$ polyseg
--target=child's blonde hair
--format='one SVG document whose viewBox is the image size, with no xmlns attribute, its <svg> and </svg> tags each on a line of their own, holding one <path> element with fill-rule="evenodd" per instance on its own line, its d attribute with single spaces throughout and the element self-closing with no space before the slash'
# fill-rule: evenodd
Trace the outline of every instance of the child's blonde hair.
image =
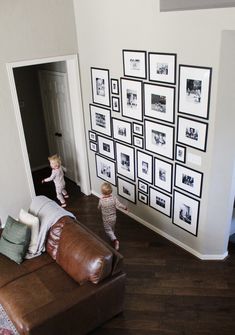
<svg viewBox="0 0 235 335">
<path fill-rule="evenodd" d="M 61 160 L 60 155 L 59 157 L 56 153 L 55 155 L 53 155 L 49 157 L 48 158 L 49 162 L 53 161 L 56 162 L 60 167 L 61 165 Z"/>
<path fill-rule="evenodd" d="M 103 195 L 110 195 L 112 192 L 112 187 L 110 183 L 106 182 L 104 182 L 101 186 L 101 191 Z"/>
</svg>

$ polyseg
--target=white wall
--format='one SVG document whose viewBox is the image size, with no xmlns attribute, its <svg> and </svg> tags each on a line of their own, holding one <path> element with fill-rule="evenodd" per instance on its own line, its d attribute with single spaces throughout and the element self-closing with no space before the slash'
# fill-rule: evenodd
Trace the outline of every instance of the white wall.
<svg viewBox="0 0 235 335">
<path fill-rule="evenodd" d="M 222 258 L 226 255 L 228 235 L 229 218 L 232 207 L 231 181 L 233 168 L 234 152 L 232 148 L 235 138 L 233 128 L 235 123 L 234 114 L 230 103 L 231 95 L 224 106 L 231 108 L 222 108 L 227 82 L 225 77 L 220 74 L 220 54 L 223 30 L 235 30 L 235 9 L 215 9 L 192 11 L 159 13 L 159 0 L 121 0 L 117 2 L 113 0 L 102 0 L 98 1 L 84 0 L 74 0 L 79 46 L 79 53 L 86 128 L 90 130 L 89 105 L 92 101 L 90 75 L 90 66 L 110 69 L 110 78 L 119 78 L 123 76 L 122 59 L 122 49 L 143 50 L 155 52 L 177 53 L 177 64 L 183 64 L 213 67 L 208 143 L 206 153 L 187 147 L 187 152 L 201 156 L 202 164 L 200 168 L 192 164 L 187 165 L 192 168 L 198 169 L 204 173 L 204 182 L 201 203 L 198 237 L 193 236 L 177 227 L 167 217 L 140 203 L 136 206 L 128 203 L 131 212 L 147 222 L 156 230 L 160 229 L 168 237 L 202 258 Z M 102 181 L 96 177 L 94 153 L 90 151 L 89 156 L 92 188 L 95 193 L 99 193 Z M 222 138 L 229 138 L 229 143 L 226 148 L 219 144 Z"/>
<path fill-rule="evenodd" d="M 0 39 L 1 43 L 0 62 L 0 150 L 1 154 L 0 173 L 0 216 L 3 222 L 8 214 L 17 216 L 21 207 L 27 208 L 31 200 L 29 187 L 26 176 L 18 130 L 15 117 L 6 66 L 6 63 L 77 53 L 77 42 L 73 6 L 72 0 L 24 0 L 20 1 L 8 0 L 2 0 L 0 4 Z"/>
</svg>

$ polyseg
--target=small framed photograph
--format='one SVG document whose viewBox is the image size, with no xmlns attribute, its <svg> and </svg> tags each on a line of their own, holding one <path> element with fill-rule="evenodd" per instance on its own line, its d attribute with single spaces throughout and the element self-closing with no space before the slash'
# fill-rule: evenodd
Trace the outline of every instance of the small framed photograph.
<svg viewBox="0 0 235 335">
<path fill-rule="evenodd" d="M 150 196 L 149 202 L 149 206 L 160 212 L 165 215 L 169 217 L 171 217 L 171 213 L 172 199 L 170 196 L 163 193 L 151 187 L 150 188 L 150 193 L 149 198 Z"/>
<path fill-rule="evenodd" d="M 91 128 L 92 130 L 107 136 L 111 136 L 111 112 L 109 109 L 103 108 L 90 104 L 90 110 Z"/>
<path fill-rule="evenodd" d="M 158 158 L 155 158 L 154 162 L 155 168 L 154 166 L 155 174 L 154 172 L 155 177 L 154 184 L 156 187 L 160 188 L 165 191 L 169 193 L 172 193 L 172 180 L 173 164 L 171 163 L 169 163 Z"/>
<path fill-rule="evenodd" d="M 175 168 L 175 174 L 174 185 L 179 188 L 196 196 L 201 197 L 202 187 L 203 177 L 203 173 L 186 167 L 176 163 Z"/>
<path fill-rule="evenodd" d="M 175 157 L 176 160 L 181 162 L 184 163 L 186 162 L 186 147 L 176 144 Z"/>
<path fill-rule="evenodd" d="M 105 137 L 101 136 L 98 136 L 98 144 L 99 154 L 100 154 L 114 160 L 115 158 L 115 152 L 114 141 Z"/>
<path fill-rule="evenodd" d="M 93 132 L 89 130 L 89 140 L 94 141 L 98 140 L 97 139 L 96 137 L 96 133 Z"/>
<path fill-rule="evenodd" d="M 139 178 L 151 184 L 152 184 L 153 172 L 153 158 L 152 156 L 141 151 L 137 150 L 137 174 L 138 178 Z"/>
<path fill-rule="evenodd" d="M 117 168 L 117 172 L 127 178 L 132 179 L 130 180 L 135 180 L 135 153 L 134 148 L 117 142 L 116 145 L 116 154 Z"/>
<path fill-rule="evenodd" d="M 133 136 L 133 145 L 139 148 L 142 148 L 143 150 L 143 138 L 137 136 Z"/>
<path fill-rule="evenodd" d="M 119 83 L 118 79 L 111 79 L 111 93 L 114 94 L 119 94 Z"/>
<path fill-rule="evenodd" d="M 136 203 L 136 185 L 119 177 L 118 176 L 117 181 L 118 186 L 117 188 L 118 194 L 122 197 L 128 200 L 133 203 Z"/>
<path fill-rule="evenodd" d="M 142 121 L 143 117 L 142 112 L 142 82 L 140 81 L 129 79 L 121 78 L 121 87 L 122 109 L 122 116 L 137 120 Z"/>
<path fill-rule="evenodd" d="M 140 180 L 138 180 L 138 189 L 143 192 L 146 193 L 148 193 L 148 184 L 145 183 Z"/>
<path fill-rule="evenodd" d="M 183 65 L 179 65 L 179 88 L 178 109 L 179 113 L 183 113 L 189 115 L 206 119 L 208 119 L 209 115 L 210 93 L 211 88 L 211 84 L 212 68 L 204 67 L 193 66 Z"/>
<path fill-rule="evenodd" d="M 148 195 L 145 194 L 141 192 L 138 192 L 138 200 L 143 203 L 147 205 L 148 203 Z"/>
<path fill-rule="evenodd" d="M 143 125 L 138 123 L 133 123 L 133 133 L 140 135 L 143 135 Z"/>
<path fill-rule="evenodd" d="M 131 123 L 126 121 L 121 120 L 116 118 L 113 118 L 113 137 L 118 140 L 123 142 L 131 144 L 132 142 L 132 138 L 131 133 L 132 135 L 131 127 Z"/>
<path fill-rule="evenodd" d="M 168 158 L 173 159 L 173 155 L 174 147 L 173 149 L 174 135 L 174 127 L 165 125 L 157 122 L 153 122 L 148 120 L 145 120 L 145 146 L 146 150 L 148 150 L 154 153 Z"/>
<path fill-rule="evenodd" d="M 98 177 L 110 183 L 115 186 L 116 186 L 116 166 L 114 162 L 97 154 L 96 155 L 96 167 L 97 177 Z"/>
<path fill-rule="evenodd" d="M 92 91 L 93 103 L 95 103 L 110 107 L 110 85 L 109 70 L 99 68 L 91 67 L 91 73 Z"/>
<path fill-rule="evenodd" d="M 200 121 L 196 121 L 192 119 L 182 117 L 178 116 L 177 140 L 177 142 L 181 143 L 204 152 L 206 151 L 207 139 L 208 128 L 208 124 Z"/>
<path fill-rule="evenodd" d="M 154 53 L 150 52 L 148 55 L 149 61 L 149 80 L 158 82 L 171 84 L 175 85 L 176 83 L 176 61 L 177 55 L 173 53 Z"/>
<path fill-rule="evenodd" d="M 112 110 L 116 112 L 120 112 L 120 102 L 119 97 L 112 97 Z"/>
<path fill-rule="evenodd" d="M 188 196 L 180 192 L 175 190 L 174 193 L 173 214 L 173 224 L 174 224 L 184 230 L 195 236 L 197 236 L 198 229 L 199 213 L 200 207 L 200 203 L 199 201 Z"/>
<path fill-rule="evenodd" d="M 147 78 L 147 68 L 146 55 L 147 55 L 146 51 L 130 50 L 124 50 L 122 51 L 123 55 L 123 66 L 124 76 L 135 77 L 145 79 Z"/>
<path fill-rule="evenodd" d="M 93 152 L 97 152 L 97 143 L 91 142 L 90 140 L 89 144 L 90 146 L 90 150 L 95 151 Z"/>
<path fill-rule="evenodd" d="M 161 120 L 167 122 L 174 123 L 175 107 L 175 87 L 163 86 L 158 85 L 154 84 L 150 84 L 144 83 L 144 97 L 145 107 L 144 112 L 145 116 L 152 118 Z"/>
</svg>

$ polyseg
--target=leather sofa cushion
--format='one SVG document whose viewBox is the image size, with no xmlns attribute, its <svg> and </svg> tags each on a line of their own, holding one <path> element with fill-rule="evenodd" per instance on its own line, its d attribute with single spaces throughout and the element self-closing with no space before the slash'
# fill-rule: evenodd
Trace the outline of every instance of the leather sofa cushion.
<svg viewBox="0 0 235 335">
<path fill-rule="evenodd" d="M 112 270 L 113 254 L 103 243 L 98 240 L 87 231 L 74 221 L 75 222 L 69 221 L 64 225 L 59 244 L 56 261 L 72 278 L 80 284 L 90 281 L 95 284 L 99 283 L 103 279 L 110 275 Z"/>
</svg>

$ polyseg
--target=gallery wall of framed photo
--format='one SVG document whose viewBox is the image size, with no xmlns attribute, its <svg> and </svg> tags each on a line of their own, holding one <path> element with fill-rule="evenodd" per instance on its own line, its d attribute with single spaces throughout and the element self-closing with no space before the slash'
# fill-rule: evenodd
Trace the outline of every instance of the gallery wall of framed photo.
<svg viewBox="0 0 235 335">
<path fill-rule="evenodd" d="M 200 221 L 200 205 L 203 194 L 204 173 L 199 169 L 192 168 L 186 154 L 192 150 L 197 153 L 206 153 L 209 124 L 209 116 L 212 73 L 212 68 L 185 64 L 177 64 L 177 53 L 169 53 L 123 49 L 121 54 L 123 67 L 123 71 L 118 78 L 113 78 L 108 68 L 101 68 L 91 67 L 91 79 L 90 128 L 88 134 L 90 152 L 95 156 L 96 172 L 96 177 L 109 182 L 117 189 L 118 195 L 135 205 L 141 204 L 143 210 L 149 208 L 159 214 L 158 221 L 162 214 L 177 229 L 179 228 L 197 238 Z"/>
</svg>

